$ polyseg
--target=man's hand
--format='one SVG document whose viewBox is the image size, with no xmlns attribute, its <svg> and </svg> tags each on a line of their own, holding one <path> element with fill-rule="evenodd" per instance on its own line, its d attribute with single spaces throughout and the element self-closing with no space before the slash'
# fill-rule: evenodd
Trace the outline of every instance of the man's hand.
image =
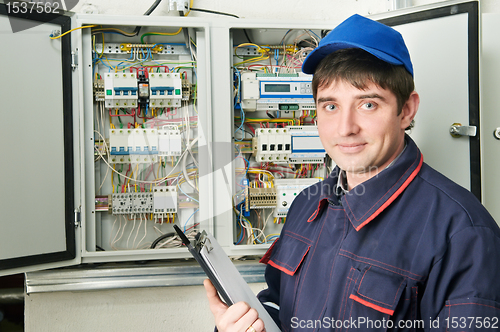
<svg viewBox="0 0 500 332">
<path fill-rule="evenodd" d="M 258 312 L 254 309 L 244 302 L 239 302 L 229 307 L 224 303 L 220 299 L 216 289 L 210 281 L 209 279 L 205 279 L 204 284 L 209 302 L 210 308 L 215 318 L 215 323 L 219 332 L 260 332 L 265 331 L 264 323 L 258 316 Z"/>
</svg>

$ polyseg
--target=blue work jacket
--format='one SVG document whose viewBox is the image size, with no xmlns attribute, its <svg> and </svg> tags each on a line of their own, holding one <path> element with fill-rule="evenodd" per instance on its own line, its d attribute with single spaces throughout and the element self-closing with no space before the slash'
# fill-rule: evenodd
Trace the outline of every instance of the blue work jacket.
<svg viewBox="0 0 500 332">
<path fill-rule="evenodd" d="M 265 304 L 274 303 L 279 309 L 266 305 L 268 310 L 283 331 L 429 331 L 492 331 L 500 329 L 500 229 L 476 197 L 423 162 L 423 156 L 410 137 L 406 136 L 406 149 L 393 165 L 341 196 L 335 194 L 339 170 L 335 169 L 327 179 L 306 189 L 294 200 L 279 239 L 273 244 L 261 261 L 268 264 L 266 268 L 267 288 L 257 296 Z"/>
</svg>

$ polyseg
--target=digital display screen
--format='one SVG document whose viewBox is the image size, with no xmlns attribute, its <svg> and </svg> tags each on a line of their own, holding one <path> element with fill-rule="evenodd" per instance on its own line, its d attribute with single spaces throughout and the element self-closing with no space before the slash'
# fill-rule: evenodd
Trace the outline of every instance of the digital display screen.
<svg viewBox="0 0 500 332">
<path fill-rule="evenodd" d="M 265 84 L 264 90 L 266 91 L 264 92 L 290 92 L 290 85 L 288 84 Z"/>
</svg>

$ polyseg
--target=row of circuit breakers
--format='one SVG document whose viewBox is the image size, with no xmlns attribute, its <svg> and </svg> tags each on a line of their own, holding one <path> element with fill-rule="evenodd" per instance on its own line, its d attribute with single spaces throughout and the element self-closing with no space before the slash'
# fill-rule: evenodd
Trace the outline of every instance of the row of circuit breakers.
<svg viewBox="0 0 500 332">
<path fill-rule="evenodd" d="M 189 100 L 192 86 L 190 82 L 186 79 L 181 79 L 180 73 L 171 73 L 161 72 L 142 74 L 144 73 L 105 73 L 104 80 L 100 79 L 95 84 L 96 92 L 96 101 L 104 101 L 107 108 L 135 108 L 140 107 L 144 109 L 153 108 L 161 108 L 180 107 L 183 100 Z"/>
<path fill-rule="evenodd" d="M 109 129 L 109 135 L 110 157 L 108 162 L 117 164 L 130 163 L 154 163 L 159 161 L 157 157 L 173 157 L 181 155 L 182 144 L 180 131 L 177 126 L 171 125 L 167 125 L 160 128 L 131 128 Z"/>
</svg>

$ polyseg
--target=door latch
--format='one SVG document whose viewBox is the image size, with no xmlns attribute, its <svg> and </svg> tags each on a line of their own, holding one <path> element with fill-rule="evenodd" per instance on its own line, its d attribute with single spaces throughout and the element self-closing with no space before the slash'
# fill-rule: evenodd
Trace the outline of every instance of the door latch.
<svg viewBox="0 0 500 332">
<path fill-rule="evenodd" d="M 452 137 L 459 138 L 457 137 L 465 136 L 469 136 L 471 137 L 476 136 L 477 128 L 476 126 L 463 126 L 459 123 L 455 123 L 450 126 L 450 127 L 449 131 Z"/>
<path fill-rule="evenodd" d="M 493 135 L 494 133 L 494 137 L 499 140 L 500 140 L 500 127 L 499 127 L 495 129 Z"/>
</svg>

